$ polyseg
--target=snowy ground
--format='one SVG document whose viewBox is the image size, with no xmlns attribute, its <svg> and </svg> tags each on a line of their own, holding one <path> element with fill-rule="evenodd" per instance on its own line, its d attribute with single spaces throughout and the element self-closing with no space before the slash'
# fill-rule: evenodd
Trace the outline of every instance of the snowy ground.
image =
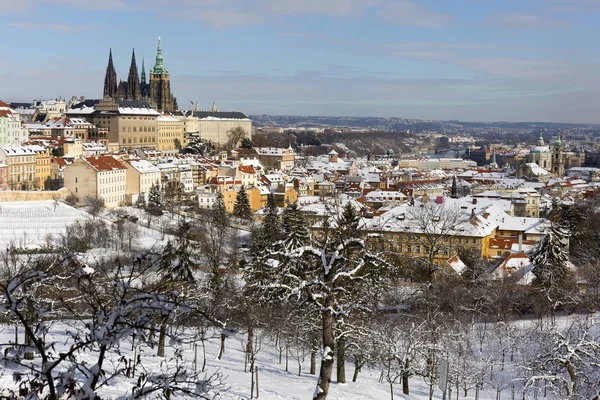
<svg viewBox="0 0 600 400">
<path fill-rule="evenodd" d="M 81 208 L 74 208 L 64 203 L 51 201 L 11 202 L 0 203 L 0 250 L 12 246 L 19 248 L 37 248 L 52 245 L 58 245 L 68 226 L 79 220 L 92 219 L 91 215 Z M 169 222 L 168 218 L 155 218 L 150 230 L 145 226 L 144 211 L 129 208 L 130 215 L 140 215 L 140 228 L 136 241 L 137 246 L 141 248 L 150 248 L 159 243 L 164 242 L 165 238 L 161 231 Z M 103 218 L 106 222 L 111 223 L 112 217 L 109 210 L 103 210 L 99 218 Z"/>
<path fill-rule="evenodd" d="M 26 248 L 42 247 L 57 242 L 61 235 L 64 235 L 66 226 L 78 220 L 91 219 L 90 215 L 84 211 L 76 209 L 60 202 L 50 201 L 34 201 L 30 202 L 12 202 L 0 203 L 0 248 L 5 248 L 14 245 L 15 247 Z"/>
<path fill-rule="evenodd" d="M 285 372 L 285 359 L 279 365 L 277 351 L 266 338 L 257 357 L 257 364 L 259 372 L 259 398 L 266 400 L 304 400 L 311 399 L 316 385 L 316 377 L 308 374 L 309 366 L 309 356 L 302 364 L 302 374 L 298 376 L 296 359 L 289 358 L 289 371 Z M 223 390 L 218 399 L 233 400 L 250 399 L 250 374 L 244 371 L 244 335 L 227 338 L 225 353 L 221 360 L 217 359 L 219 348 L 219 341 L 217 337 L 208 340 L 206 346 L 207 363 L 206 374 L 210 375 L 217 371 L 222 374 L 224 383 Z M 390 398 L 389 384 L 378 382 L 380 371 L 375 369 L 363 368 L 356 383 L 351 382 L 352 365 L 347 364 L 347 377 L 349 382 L 345 384 L 331 383 L 329 400 L 377 400 Z M 394 384 L 394 398 L 422 400 L 429 398 L 429 387 L 425 385 L 421 378 L 415 377 L 411 379 L 411 396 L 403 396 L 400 384 Z M 103 398 L 115 399 L 131 392 L 131 384 L 122 380 L 102 389 Z M 163 359 L 155 356 L 155 350 L 147 348 L 142 350 L 142 362 L 148 370 L 158 370 Z M 0 368 L 0 389 L 16 388 L 13 378 L 13 370 L 6 368 Z M 14 326 L 0 325 L 0 343 L 7 343 L 14 339 Z M 72 327 L 62 324 L 54 324 L 52 331 L 58 343 L 67 343 L 64 331 Z M 186 345 L 184 358 L 191 369 L 195 355 L 191 345 Z M 496 392 L 491 389 L 480 393 L 480 400 L 496 399 Z M 124 342 L 121 347 L 122 355 L 128 358 L 132 357 L 130 342 Z M 198 349 L 198 369 L 202 363 L 202 350 L 199 342 Z M 467 397 L 460 394 L 460 399 L 475 399 L 475 393 L 472 389 Z M 505 390 L 501 395 L 500 399 L 511 399 L 510 390 Z M 80 360 L 94 363 L 93 359 L 86 353 Z M 436 388 L 433 399 L 442 399 L 442 393 Z M 20 341 L 24 333 L 20 330 Z M 169 356 L 169 349 L 167 349 L 167 359 Z M 454 392 L 452 398 L 456 398 Z"/>
</svg>

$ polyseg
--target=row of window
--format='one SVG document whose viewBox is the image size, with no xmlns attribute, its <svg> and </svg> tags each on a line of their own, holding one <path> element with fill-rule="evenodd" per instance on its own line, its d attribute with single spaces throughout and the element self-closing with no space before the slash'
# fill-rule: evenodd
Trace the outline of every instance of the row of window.
<svg viewBox="0 0 600 400">
<path fill-rule="evenodd" d="M 156 130 L 154 126 L 149 127 L 147 126 L 142 126 L 144 127 L 139 127 L 139 132 L 155 132 Z M 127 127 L 123 126 L 121 130 L 123 132 L 137 132 L 137 126 L 132 126 L 134 127 L 129 126 Z"/>
</svg>

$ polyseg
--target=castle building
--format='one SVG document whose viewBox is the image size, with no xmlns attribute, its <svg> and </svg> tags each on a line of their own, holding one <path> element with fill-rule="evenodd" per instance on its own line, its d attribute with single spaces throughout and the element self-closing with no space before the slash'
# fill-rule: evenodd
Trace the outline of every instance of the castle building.
<svg viewBox="0 0 600 400">
<path fill-rule="evenodd" d="M 147 82 L 144 61 L 142 61 L 141 80 L 138 71 L 135 55 L 135 50 L 133 50 L 127 82 L 122 80 L 117 83 L 117 75 L 114 66 L 112 56 L 112 48 L 109 52 L 109 59 L 105 75 L 103 96 L 105 99 L 122 100 L 131 100 L 135 101 L 146 100 L 149 106 L 165 112 L 172 112 L 177 110 L 177 102 L 170 89 L 170 77 L 169 72 L 164 63 L 161 45 L 159 36 L 156 60 L 156 64 L 150 71 L 150 79 L 149 83 Z"/>
</svg>

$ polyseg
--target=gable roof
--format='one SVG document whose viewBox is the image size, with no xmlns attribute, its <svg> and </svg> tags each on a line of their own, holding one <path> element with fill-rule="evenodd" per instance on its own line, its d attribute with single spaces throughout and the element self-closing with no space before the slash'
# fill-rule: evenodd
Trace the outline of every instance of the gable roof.
<svg viewBox="0 0 600 400">
<path fill-rule="evenodd" d="M 86 162 L 96 170 L 100 172 L 103 171 L 118 170 L 122 170 L 126 169 L 121 163 L 111 156 L 101 156 L 103 155 L 95 157 L 88 157 L 84 159 Z"/>
<path fill-rule="evenodd" d="M 238 170 L 243 173 L 248 174 L 255 174 L 256 172 L 253 167 L 254 166 L 248 165 L 240 165 L 239 167 L 238 165 Z"/>
</svg>

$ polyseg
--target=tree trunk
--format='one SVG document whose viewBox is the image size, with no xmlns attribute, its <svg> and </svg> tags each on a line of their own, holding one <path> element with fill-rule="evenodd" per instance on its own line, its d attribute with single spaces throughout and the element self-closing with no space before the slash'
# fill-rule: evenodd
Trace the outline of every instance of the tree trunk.
<svg viewBox="0 0 600 400">
<path fill-rule="evenodd" d="M 246 359 L 247 361 L 253 358 L 253 345 L 254 335 L 253 328 L 251 325 L 248 329 L 247 343 L 246 346 Z M 246 372 L 246 365 L 245 368 L 244 372 Z"/>
<path fill-rule="evenodd" d="M 331 311 L 333 304 L 333 299 L 327 299 L 322 316 L 323 356 L 320 368 L 320 372 L 317 387 L 312 400 L 325 400 L 327 397 L 333 369 L 334 353 L 335 340 L 333 331 L 334 317 Z"/>
<path fill-rule="evenodd" d="M 337 359 L 336 363 L 337 383 L 346 383 L 345 370 L 345 339 L 343 335 L 338 339 L 337 348 Z"/>
<path fill-rule="evenodd" d="M 404 366 L 404 370 L 402 374 L 402 382 L 403 394 L 408 395 L 409 395 L 409 377 L 410 375 L 408 371 L 410 364 L 409 360 L 407 359 L 406 358 Z"/>
<path fill-rule="evenodd" d="M 220 360 L 225 351 L 225 343 L 226 335 L 223 333 L 221 333 L 221 338 L 220 336 L 221 341 L 219 353 L 218 358 Z"/>
<path fill-rule="evenodd" d="M 165 341 L 166 337 L 167 323 L 168 317 L 163 317 L 160 328 L 157 355 L 159 357 L 165 357 Z"/>
<path fill-rule="evenodd" d="M 358 374 L 360 370 L 360 366 L 358 362 L 356 360 L 355 363 L 355 367 L 353 375 L 352 382 L 356 382 L 357 380 Z"/>
<path fill-rule="evenodd" d="M 316 350 L 314 349 L 311 350 L 310 361 L 310 373 L 311 375 L 315 375 L 316 373 Z"/>
</svg>

